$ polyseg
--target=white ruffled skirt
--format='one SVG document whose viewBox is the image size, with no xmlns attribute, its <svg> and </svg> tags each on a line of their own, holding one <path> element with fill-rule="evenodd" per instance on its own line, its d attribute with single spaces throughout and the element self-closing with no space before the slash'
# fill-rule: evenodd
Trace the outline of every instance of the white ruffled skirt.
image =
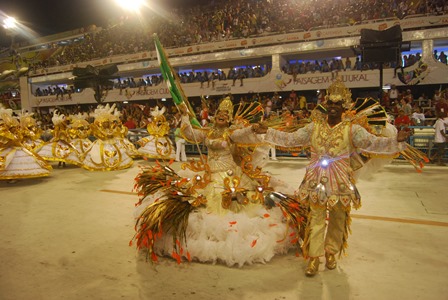
<svg viewBox="0 0 448 300">
<path fill-rule="evenodd" d="M 27 178 L 44 177 L 49 175 L 52 168 L 45 160 L 38 155 L 30 151 L 25 148 L 15 147 L 9 147 L 11 148 L 1 149 L 0 152 L 0 157 L 3 158 L 0 162 L 0 179 L 5 180 Z"/>
</svg>

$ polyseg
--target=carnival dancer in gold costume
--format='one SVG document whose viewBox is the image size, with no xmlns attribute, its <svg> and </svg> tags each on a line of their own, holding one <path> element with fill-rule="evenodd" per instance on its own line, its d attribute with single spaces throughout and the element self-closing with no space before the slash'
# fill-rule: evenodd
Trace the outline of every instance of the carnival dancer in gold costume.
<svg viewBox="0 0 448 300">
<path fill-rule="evenodd" d="M 263 174 L 260 168 L 252 167 L 250 156 L 245 156 L 248 152 L 239 147 L 261 145 L 260 141 L 248 125 L 233 116 L 233 105 L 229 97 L 221 102 L 214 117 L 213 126 L 204 128 L 193 128 L 187 115 L 182 116 L 182 134 L 188 140 L 195 143 L 204 143 L 209 151 L 207 157 L 202 156 L 200 161 L 193 161 L 182 165 L 183 170 L 190 169 L 189 174 L 182 177 L 167 166 L 158 165 L 145 169 L 136 179 L 136 185 L 142 197 L 136 210 L 137 223 L 135 240 L 138 249 L 146 249 L 153 260 L 157 260 L 157 255 L 171 254 L 179 263 L 184 258 L 203 262 L 224 263 L 229 266 L 268 262 L 274 255 L 285 253 L 292 248 L 298 249 L 300 229 L 305 220 L 297 202 L 292 198 L 276 192 L 270 182 L 270 177 Z M 263 113 L 259 106 L 254 106 L 255 113 Z"/>
<path fill-rule="evenodd" d="M 15 181 L 16 179 L 42 177 L 48 176 L 52 168 L 45 160 L 24 145 L 23 140 L 23 135 L 29 135 L 29 133 L 24 132 L 16 117 L 13 116 L 11 109 L 5 109 L 0 106 L 0 180 L 10 180 Z"/>
<path fill-rule="evenodd" d="M 96 139 L 91 146 L 85 153 L 82 160 L 83 168 L 94 171 L 104 171 L 119 170 L 128 168 L 133 165 L 133 160 L 129 155 L 126 148 L 117 136 L 117 131 L 121 130 L 119 119 L 119 112 L 116 111 L 115 104 L 111 106 L 108 104 L 104 105 L 99 105 L 92 114 L 95 119 L 93 124 L 91 124 L 92 133 Z"/>
<path fill-rule="evenodd" d="M 92 142 L 89 138 L 90 134 L 91 134 L 90 125 L 87 120 L 88 114 L 86 113 L 77 113 L 79 114 L 69 116 L 70 124 L 68 128 L 68 132 L 70 139 L 71 145 L 75 147 L 81 157 L 82 157 L 92 144 Z"/>
<path fill-rule="evenodd" d="M 162 106 L 161 110 L 157 105 L 151 112 L 152 120 L 147 126 L 148 136 L 141 139 L 137 142 L 140 146 L 138 152 L 143 156 L 148 158 L 168 160 L 175 158 L 175 148 L 173 145 L 173 143 L 169 137 L 170 126 L 164 115 L 166 108 Z"/>
<path fill-rule="evenodd" d="M 371 157 L 393 157 L 400 154 L 411 160 L 417 166 L 425 159 L 404 142 L 408 136 L 407 132 L 395 132 L 388 137 L 378 136 L 375 126 L 369 126 L 367 115 L 371 115 L 372 124 L 380 124 L 374 122 L 383 121 L 388 116 L 378 108 L 379 104 L 372 99 L 359 99 L 353 104 L 350 90 L 346 88 L 339 77 L 328 89 L 325 106 L 321 112 L 317 110 L 313 112 L 312 122 L 303 128 L 291 133 L 283 132 L 267 127 L 261 123 L 253 126 L 253 130 L 257 133 L 262 134 L 266 133 L 265 141 L 284 147 L 295 147 L 309 144 L 311 151 L 311 160 L 307 167 L 305 176 L 296 194 L 300 202 L 309 206 L 310 210 L 303 246 L 304 256 L 310 258 L 305 271 L 306 276 L 313 276 L 319 271 L 319 257 L 325 255 L 327 269 L 336 269 L 337 263 L 334 255 L 343 253 L 347 245 L 347 240 L 350 230 L 349 226 L 351 222 L 350 215 L 351 205 L 356 209 L 361 206 L 361 199 L 355 184 L 355 170 L 359 168 Z M 382 123 L 389 128 L 394 127 Z M 326 219 L 329 212 L 328 225 Z"/>
<path fill-rule="evenodd" d="M 58 167 L 65 167 L 66 163 L 73 164 L 81 167 L 81 163 L 78 151 L 70 143 L 70 138 L 68 132 L 68 120 L 64 114 L 60 114 L 56 108 L 53 113 L 52 121 L 54 125 L 54 129 L 52 131 L 52 139 L 43 146 L 37 153 L 47 161 L 58 161 Z"/>
<path fill-rule="evenodd" d="M 115 136 L 117 140 L 126 151 L 126 154 L 133 159 L 140 158 L 141 156 L 136 147 L 128 138 L 128 134 L 129 130 L 128 127 L 124 126 L 124 125 L 121 120 L 121 112 L 120 112 L 115 108 L 114 114 L 115 118 L 114 117 L 115 129 Z"/>
<path fill-rule="evenodd" d="M 37 122 L 33 116 L 33 113 L 23 113 L 19 115 L 21 131 L 23 136 L 23 145 L 31 151 L 36 153 L 44 146 L 45 142 L 41 138 L 42 133 L 42 129 L 38 126 Z"/>
</svg>

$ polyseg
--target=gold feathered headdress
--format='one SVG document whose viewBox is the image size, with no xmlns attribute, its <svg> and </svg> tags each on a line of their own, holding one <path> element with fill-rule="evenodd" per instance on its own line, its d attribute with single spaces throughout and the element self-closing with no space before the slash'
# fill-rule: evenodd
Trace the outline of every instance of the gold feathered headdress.
<svg viewBox="0 0 448 300">
<path fill-rule="evenodd" d="M 224 98 L 219 105 L 218 110 L 219 111 L 224 111 L 228 112 L 229 117 L 229 121 L 232 121 L 233 117 L 233 104 L 229 96 L 228 96 Z"/>
<path fill-rule="evenodd" d="M 88 121 L 86 119 L 88 118 L 88 114 L 86 113 L 80 113 L 76 114 L 73 114 L 69 116 L 69 120 L 71 121 L 71 127 L 73 128 L 77 128 L 85 126 L 88 127 L 89 125 Z"/>
<path fill-rule="evenodd" d="M 16 117 L 13 116 L 13 110 L 11 109 L 7 109 L 0 106 L 0 127 L 6 126 L 7 127 L 17 126 L 20 124 L 19 123 Z"/>
<path fill-rule="evenodd" d="M 66 116 L 64 114 L 60 113 L 58 109 L 55 109 L 53 112 L 53 114 L 52 121 L 54 125 L 58 125 L 63 123 L 66 119 Z"/>
<path fill-rule="evenodd" d="M 112 122 L 118 118 L 119 118 L 119 113 L 116 109 L 116 105 L 114 103 L 111 107 L 108 103 L 104 106 L 102 105 L 98 105 L 97 107 L 91 115 L 95 118 L 95 122 L 96 124 L 108 121 Z"/>
<path fill-rule="evenodd" d="M 351 92 L 345 85 L 340 77 L 338 77 L 328 88 L 327 90 L 327 94 L 325 98 L 327 101 L 330 100 L 334 102 L 338 102 L 343 101 L 343 107 L 347 109 L 350 108 L 352 101 L 352 97 L 351 99 L 352 94 Z"/>
</svg>

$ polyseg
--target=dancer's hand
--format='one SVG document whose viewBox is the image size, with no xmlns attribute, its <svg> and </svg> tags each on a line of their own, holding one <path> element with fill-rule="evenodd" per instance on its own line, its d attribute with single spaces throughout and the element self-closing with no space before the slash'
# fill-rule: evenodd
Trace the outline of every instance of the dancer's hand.
<svg viewBox="0 0 448 300">
<path fill-rule="evenodd" d="M 410 131 L 408 131 L 402 130 L 398 132 L 397 136 L 397 140 L 398 142 L 402 142 L 406 141 L 409 137 L 411 133 Z"/>
<path fill-rule="evenodd" d="M 257 123 L 252 125 L 252 131 L 257 134 L 265 134 L 267 132 L 268 128 L 266 125 L 259 123 Z"/>
<path fill-rule="evenodd" d="M 188 110 L 187 106 L 183 103 L 182 103 L 178 105 L 178 108 L 182 115 L 184 116 L 188 115 Z"/>
</svg>

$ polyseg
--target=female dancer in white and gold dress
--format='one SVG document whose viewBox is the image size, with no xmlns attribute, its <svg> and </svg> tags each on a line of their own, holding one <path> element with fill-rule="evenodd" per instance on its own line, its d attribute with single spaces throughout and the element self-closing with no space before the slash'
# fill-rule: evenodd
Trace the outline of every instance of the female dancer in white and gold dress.
<svg viewBox="0 0 448 300">
<path fill-rule="evenodd" d="M 33 113 L 22 113 L 19 117 L 20 125 L 23 136 L 23 145 L 28 149 L 36 153 L 44 146 L 45 142 L 41 139 L 42 131 L 33 116 Z"/>
<path fill-rule="evenodd" d="M 70 138 L 68 132 L 68 121 L 65 115 L 58 112 L 58 110 L 54 110 L 52 120 L 54 127 L 52 134 L 53 138 L 42 147 L 37 153 L 47 161 L 55 161 L 59 162 L 58 167 L 65 166 L 66 163 L 73 164 L 78 166 L 82 166 L 81 165 L 79 154 L 75 147 L 70 144 Z"/>
<path fill-rule="evenodd" d="M 164 115 L 165 107 L 161 109 L 157 105 L 151 112 L 152 120 L 147 126 L 147 130 L 150 135 L 141 139 L 137 142 L 140 146 L 138 152 L 143 156 L 148 158 L 159 159 L 163 159 L 167 160 L 175 158 L 175 148 L 171 140 L 168 135 L 170 130 L 170 126 Z"/>
<path fill-rule="evenodd" d="M 23 136 L 29 134 L 24 132 L 23 132 L 18 120 L 13 115 L 11 109 L 5 109 L 0 106 L 0 180 L 13 180 L 25 178 L 45 177 L 49 175 L 52 168 L 45 160 L 24 145 L 23 140 Z"/>
<path fill-rule="evenodd" d="M 122 114 L 118 114 L 114 121 L 116 125 L 116 132 L 115 136 L 118 141 L 126 150 L 127 155 L 134 159 L 141 157 L 141 155 L 137 150 L 136 146 L 128 139 L 128 134 L 129 130 L 128 127 L 124 126 L 119 117 Z"/>
<path fill-rule="evenodd" d="M 93 124 L 91 124 L 92 133 L 96 138 L 96 139 L 88 150 L 84 153 L 82 162 L 85 169 L 95 171 L 106 171 L 119 170 L 128 168 L 133 165 L 133 160 L 128 153 L 127 149 L 117 136 L 117 131 L 121 129 L 119 125 L 119 112 L 116 110 L 115 105 L 110 106 L 108 105 L 99 105 L 93 114 L 95 119 Z"/>
<path fill-rule="evenodd" d="M 69 116 L 70 124 L 68 128 L 68 134 L 70 138 L 70 144 L 75 147 L 81 157 L 82 157 L 92 144 L 92 142 L 89 138 L 91 130 L 90 129 L 90 125 L 86 119 L 88 117 L 87 113 L 77 113 L 79 114 Z"/>
<path fill-rule="evenodd" d="M 158 165 L 143 170 L 136 180 L 138 189 L 142 198 L 136 210 L 137 219 L 135 240 L 138 249 L 146 249 L 152 260 L 157 260 L 157 255 L 170 255 L 180 262 L 183 258 L 205 262 L 222 262 L 229 266 L 268 262 L 275 254 L 284 253 L 298 244 L 301 225 L 306 221 L 301 217 L 307 215 L 302 212 L 295 200 L 279 193 L 274 193 L 269 176 L 262 174 L 260 168 L 252 168 L 250 156 L 243 155 L 249 153 L 244 146 L 261 144 L 250 128 L 238 120 L 239 126 L 233 125 L 233 105 L 228 97 L 220 105 L 211 127 L 198 129 L 191 126 L 188 115 L 182 117 L 182 133 L 187 140 L 196 143 L 205 143 L 208 150 L 208 158 L 202 157 L 201 161 L 183 164 L 183 169 L 188 168 L 194 173 L 187 177 L 180 176 L 167 166 Z"/>
</svg>

